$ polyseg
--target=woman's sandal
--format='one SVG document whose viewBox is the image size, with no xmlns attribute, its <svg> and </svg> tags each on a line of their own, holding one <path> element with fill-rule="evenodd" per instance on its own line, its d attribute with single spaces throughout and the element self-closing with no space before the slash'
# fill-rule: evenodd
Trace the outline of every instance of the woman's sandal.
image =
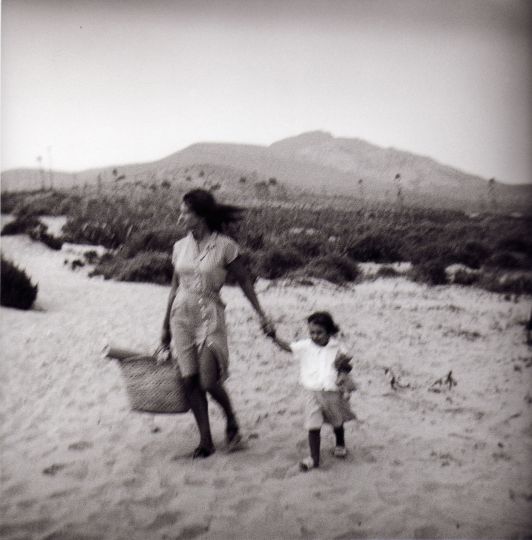
<svg viewBox="0 0 532 540">
<path fill-rule="evenodd" d="M 314 461 L 312 457 L 308 457 L 304 459 L 299 463 L 299 467 L 300 471 L 304 472 L 308 472 L 312 469 L 317 468 Z"/>
<path fill-rule="evenodd" d="M 195 459 L 202 458 L 206 458 L 215 453 L 215 448 L 213 447 L 206 447 L 199 445 L 194 451 L 191 458 Z"/>
</svg>

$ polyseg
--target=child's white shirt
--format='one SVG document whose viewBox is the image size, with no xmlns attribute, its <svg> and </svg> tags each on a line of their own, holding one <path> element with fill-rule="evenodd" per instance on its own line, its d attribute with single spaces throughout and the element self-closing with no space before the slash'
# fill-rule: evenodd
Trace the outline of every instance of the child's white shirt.
<svg viewBox="0 0 532 540">
<path fill-rule="evenodd" d="M 300 382 L 303 387 L 312 390 L 337 391 L 336 380 L 337 372 L 334 366 L 334 362 L 338 353 L 345 352 L 336 339 L 330 339 L 326 346 L 322 346 L 316 345 L 310 338 L 290 343 L 290 347 L 293 354 L 300 364 Z"/>
</svg>

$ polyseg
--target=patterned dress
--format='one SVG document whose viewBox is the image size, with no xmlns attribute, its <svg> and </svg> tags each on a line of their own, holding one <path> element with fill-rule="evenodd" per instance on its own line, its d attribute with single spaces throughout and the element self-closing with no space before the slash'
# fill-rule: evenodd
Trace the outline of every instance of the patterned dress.
<svg viewBox="0 0 532 540">
<path fill-rule="evenodd" d="M 170 323 L 172 339 L 171 345 L 173 356 L 177 361 L 182 376 L 186 377 L 199 372 L 199 355 L 203 347 L 207 346 L 213 353 L 217 359 L 219 367 L 219 376 L 221 381 L 226 380 L 228 373 L 228 354 L 227 335 L 224 312 L 226 307 L 219 294 L 227 273 L 226 267 L 238 257 L 238 245 L 231 238 L 213 231 L 201 251 L 191 233 L 174 244 L 172 259 L 174 270 L 179 279 L 179 286 L 171 308 Z"/>
</svg>

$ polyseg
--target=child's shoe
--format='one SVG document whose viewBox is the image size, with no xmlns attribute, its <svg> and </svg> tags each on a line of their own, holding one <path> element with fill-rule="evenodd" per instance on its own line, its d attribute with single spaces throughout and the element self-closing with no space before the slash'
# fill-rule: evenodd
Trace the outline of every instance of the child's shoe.
<svg viewBox="0 0 532 540">
<path fill-rule="evenodd" d="M 314 461 L 312 457 L 308 457 L 304 459 L 299 463 L 299 470 L 303 472 L 307 472 L 314 468 L 317 468 Z"/>
<path fill-rule="evenodd" d="M 345 447 L 343 446 L 336 446 L 333 451 L 333 455 L 337 458 L 341 458 L 342 459 L 346 457 L 347 455 L 347 451 Z"/>
</svg>

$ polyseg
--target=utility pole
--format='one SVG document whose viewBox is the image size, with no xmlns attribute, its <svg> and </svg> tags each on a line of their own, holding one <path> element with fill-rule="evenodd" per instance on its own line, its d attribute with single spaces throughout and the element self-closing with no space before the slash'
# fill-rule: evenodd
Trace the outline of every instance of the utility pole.
<svg viewBox="0 0 532 540">
<path fill-rule="evenodd" d="M 497 204 L 495 188 L 496 183 L 495 178 L 491 178 L 488 182 L 488 196 L 490 208 L 494 213 L 497 209 Z"/>
<path fill-rule="evenodd" d="M 45 189 L 45 178 L 44 171 L 42 165 L 42 156 L 38 155 L 36 159 L 39 164 L 39 171 L 41 182 L 41 190 L 44 191 Z"/>
<path fill-rule="evenodd" d="M 53 190 L 53 181 L 52 162 L 52 150 L 51 152 L 52 147 L 48 145 L 47 149 L 48 153 L 49 169 L 49 177 L 50 189 Z"/>
</svg>

